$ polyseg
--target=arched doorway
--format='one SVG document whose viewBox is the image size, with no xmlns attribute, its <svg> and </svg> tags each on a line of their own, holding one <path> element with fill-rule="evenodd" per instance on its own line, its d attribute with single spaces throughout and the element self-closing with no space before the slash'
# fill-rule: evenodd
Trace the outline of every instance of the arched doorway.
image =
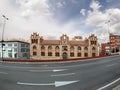
<svg viewBox="0 0 120 90">
<path fill-rule="evenodd" d="M 67 53 L 65 51 L 62 55 L 63 59 L 67 59 Z"/>
</svg>

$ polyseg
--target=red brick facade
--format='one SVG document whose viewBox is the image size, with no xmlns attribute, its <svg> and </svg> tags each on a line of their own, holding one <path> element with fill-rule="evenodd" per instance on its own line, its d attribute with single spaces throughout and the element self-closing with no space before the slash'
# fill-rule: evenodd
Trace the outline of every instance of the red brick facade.
<svg viewBox="0 0 120 90">
<path fill-rule="evenodd" d="M 119 52 L 120 48 L 120 35 L 110 34 L 109 39 L 110 37 L 110 48 L 112 53 L 117 52 Z"/>
<path fill-rule="evenodd" d="M 108 43 L 102 43 L 101 46 L 101 51 L 100 55 L 103 56 L 111 54 L 110 53 L 110 44 Z"/>
</svg>

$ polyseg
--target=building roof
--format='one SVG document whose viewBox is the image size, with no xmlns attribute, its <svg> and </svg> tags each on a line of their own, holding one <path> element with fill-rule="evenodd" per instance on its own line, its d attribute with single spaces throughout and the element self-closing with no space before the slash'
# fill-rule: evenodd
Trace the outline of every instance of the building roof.
<svg viewBox="0 0 120 90">
<path fill-rule="evenodd" d="M 41 45 L 59 45 L 60 44 L 60 40 L 43 40 L 41 43 Z"/>
<path fill-rule="evenodd" d="M 87 42 L 83 41 L 69 41 L 69 44 L 72 45 L 78 45 L 87 46 L 89 44 Z"/>
<path fill-rule="evenodd" d="M 60 45 L 60 40 L 43 40 L 41 43 L 41 45 Z M 89 44 L 87 42 L 83 41 L 74 41 L 73 40 L 69 41 L 69 44 L 72 45 L 78 45 L 87 46 Z"/>
<path fill-rule="evenodd" d="M 96 38 L 98 37 L 93 34 L 87 38 L 86 38 L 83 40 L 81 36 L 76 36 L 71 40 L 70 41 L 68 36 L 63 34 L 60 38 L 60 40 L 44 40 L 42 36 L 38 36 L 40 35 L 36 33 L 34 33 L 30 36 L 35 36 L 30 38 L 34 40 L 36 39 L 40 40 L 40 45 L 57 45 L 64 44 L 73 45 L 77 45 L 78 46 L 79 45 L 84 46 L 88 46 L 89 44 L 89 38 L 90 40 L 95 38 L 96 41 L 97 39 Z M 67 42 L 64 42 L 65 39 Z"/>
<path fill-rule="evenodd" d="M 110 36 L 111 36 L 114 37 L 112 36 L 116 37 L 120 37 L 120 35 L 114 34 L 110 34 Z"/>
<path fill-rule="evenodd" d="M 17 40 L 12 39 L 14 40 L 6 40 L 3 42 L 18 42 L 23 43 L 30 44 L 30 43 L 26 41 L 19 40 L 15 39 Z M 0 42 L 2 42 L 1 40 Z"/>
</svg>

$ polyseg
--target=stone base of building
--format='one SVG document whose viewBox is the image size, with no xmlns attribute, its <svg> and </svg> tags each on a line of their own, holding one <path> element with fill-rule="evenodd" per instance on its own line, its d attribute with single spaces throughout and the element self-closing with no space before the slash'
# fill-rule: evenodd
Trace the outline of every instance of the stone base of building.
<svg viewBox="0 0 120 90">
<path fill-rule="evenodd" d="M 73 57 L 63 58 L 62 56 L 60 57 L 32 57 L 31 60 L 56 60 L 69 59 L 67 60 L 72 59 L 80 59 L 91 58 L 95 58 L 93 57 Z M 98 57 L 100 56 L 96 56 L 94 57 Z"/>
</svg>

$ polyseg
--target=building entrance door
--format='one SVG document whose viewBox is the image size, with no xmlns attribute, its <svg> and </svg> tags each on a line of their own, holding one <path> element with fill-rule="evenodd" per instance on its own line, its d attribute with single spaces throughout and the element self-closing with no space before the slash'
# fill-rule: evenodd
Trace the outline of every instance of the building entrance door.
<svg viewBox="0 0 120 90">
<path fill-rule="evenodd" d="M 63 59 L 67 59 L 67 53 L 65 51 L 62 55 Z"/>
</svg>

